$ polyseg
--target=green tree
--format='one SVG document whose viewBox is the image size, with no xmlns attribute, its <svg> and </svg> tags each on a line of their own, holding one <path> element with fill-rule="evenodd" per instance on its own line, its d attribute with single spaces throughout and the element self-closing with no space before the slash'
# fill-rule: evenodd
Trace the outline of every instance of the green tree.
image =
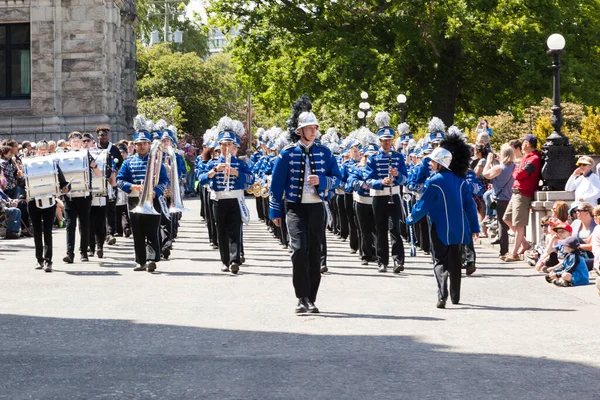
<svg viewBox="0 0 600 400">
<path fill-rule="evenodd" d="M 172 97 L 147 97 L 139 99 L 137 104 L 138 112 L 155 121 L 162 119 L 166 120 L 170 124 L 175 125 L 178 129 L 178 131 L 183 129 L 183 124 L 187 121 L 185 114 L 176 98 Z"/>
<path fill-rule="evenodd" d="M 233 117 L 238 117 L 237 112 L 243 108 L 239 101 L 239 94 L 236 90 L 237 85 L 234 74 L 235 67 L 231 65 L 228 56 L 212 57 L 205 61 L 195 53 L 187 53 L 173 52 L 168 44 L 162 44 L 149 47 L 139 46 L 137 53 L 138 58 L 137 83 L 138 95 L 143 105 L 156 105 L 157 99 L 168 98 L 174 113 L 173 120 L 179 120 L 184 131 L 197 136 L 216 123 L 220 117 L 227 114 Z M 180 110 L 174 105 L 173 100 L 177 102 Z"/>
<path fill-rule="evenodd" d="M 309 93 L 318 107 L 327 105 L 344 110 L 345 120 L 339 123 L 345 126 L 357 126 L 355 115 L 361 90 L 371 93 L 370 103 L 378 109 L 397 110 L 396 94 L 410 93 L 408 106 L 410 123 L 424 123 L 433 115 L 440 116 L 447 124 L 471 122 L 478 115 L 489 115 L 511 107 L 514 113 L 522 115 L 525 109 L 550 93 L 549 59 L 545 52 L 545 40 L 551 33 L 561 32 L 567 40 L 567 52 L 562 60 L 567 67 L 563 71 L 562 89 L 566 100 L 600 106 L 600 95 L 590 83 L 600 81 L 600 47 L 597 40 L 600 29 L 600 3 L 596 0 L 567 1 L 527 0 L 468 1 L 463 0 L 429 1 L 375 1 L 355 0 L 331 2 L 321 0 L 265 2 L 246 0 L 217 0 L 211 3 L 212 21 L 225 29 L 238 28 L 240 33 L 234 42 L 232 53 L 239 66 L 238 73 L 264 111 L 275 115 L 287 110 L 291 102 L 302 93 Z"/>
</svg>

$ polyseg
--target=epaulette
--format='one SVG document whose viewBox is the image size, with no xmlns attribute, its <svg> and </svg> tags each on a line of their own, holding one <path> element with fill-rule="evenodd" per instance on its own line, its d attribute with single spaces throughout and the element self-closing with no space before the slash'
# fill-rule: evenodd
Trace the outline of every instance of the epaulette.
<svg viewBox="0 0 600 400">
<path fill-rule="evenodd" d="M 284 147 L 283 150 L 286 150 L 296 147 L 296 143 L 291 143 L 293 144 L 290 144 Z"/>
</svg>

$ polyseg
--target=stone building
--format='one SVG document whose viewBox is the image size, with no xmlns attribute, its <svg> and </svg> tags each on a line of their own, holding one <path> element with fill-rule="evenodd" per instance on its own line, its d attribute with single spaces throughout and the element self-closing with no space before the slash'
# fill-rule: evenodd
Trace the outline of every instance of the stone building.
<svg viewBox="0 0 600 400">
<path fill-rule="evenodd" d="M 111 125 L 114 139 L 128 136 L 136 112 L 135 41 L 135 26 L 137 18 L 134 0 L 0 0 L 0 138 L 13 137 L 19 140 L 65 139 L 69 131 L 93 131 L 97 125 Z"/>
</svg>

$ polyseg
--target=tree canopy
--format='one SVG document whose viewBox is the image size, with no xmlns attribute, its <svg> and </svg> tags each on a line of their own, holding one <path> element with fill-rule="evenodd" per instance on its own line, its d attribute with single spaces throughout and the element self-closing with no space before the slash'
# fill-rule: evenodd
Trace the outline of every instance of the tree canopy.
<svg viewBox="0 0 600 400">
<path fill-rule="evenodd" d="M 422 123 L 433 115 L 441 117 L 446 123 L 472 124 L 474 118 L 509 109 L 517 115 L 551 93 L 550 57 L 546 54 L 546 38 L 553 33 L 559 32 L 567 39 L 566 52 L 562 58 L 562 93 L 565 100 L 596 106 L 600 106 L 600 94 L 596 88 L 600 78 L 600 2 L 596 0 L 474 0 L 419 1 L 415 0 L 351 0 L 343 1 L 305 0 L 254 1 L 248 0 L 214 0 L 209 11 L 213 22 L 227 29 L 235 27 L 240 31 L 232 46 L 233 58 L 237 61 L 239 79 L 251 90 L 258 110 L 257 118 L 285 115 L 291 103 L 302 93 L 309 93 L 318 111 L 326 118 L 339 117 L 338 126 L 345 127 L 355 126 L 361 90 L 370 93 L 369 102 L 377 109 L 399 110 L 395 97 L 402 92 L 408 95 L 409 122 Z"/>
</svg>

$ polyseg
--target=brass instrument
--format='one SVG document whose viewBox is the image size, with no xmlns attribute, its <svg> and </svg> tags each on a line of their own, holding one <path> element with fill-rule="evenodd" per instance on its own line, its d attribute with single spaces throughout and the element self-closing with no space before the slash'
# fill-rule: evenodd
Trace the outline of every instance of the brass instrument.
<svg viewBox="0 0 600 400">
<path fill-rule="evenodd" d="M 181 195 L 181 191 L 179 181 L 178 167 L 177 162 L 176 155 L 175 151 L 173 147 L 168 147 L 166 151 L 167 155 L 167 160 L 169 160 L 171 164 L 169 170 L 169 177 L 171 185 L 171 192 L 169 208 L 169 213 L 176 213 L 185 211 L 185 207 L 183 205 Z"/>
<path fill-rule="evenodd" d="M 262 189 L 260 182 L 255 182 L 250 188 L 248 191 L 248 192 L 256 197 L 260 197 L 260 196 Z"/>
<path fill-rule="evenodd" d="M 154 209 L 153 202 L 153 192 L 155 187 L 158 183 L 162 161 L 163 148 L 161 141 L 156 140 L 152 143 L 142 190 L 140 197 L 140 204 L 129 212 L 151 215 L 159 215 L 161 214 Z"/>
</svg>

